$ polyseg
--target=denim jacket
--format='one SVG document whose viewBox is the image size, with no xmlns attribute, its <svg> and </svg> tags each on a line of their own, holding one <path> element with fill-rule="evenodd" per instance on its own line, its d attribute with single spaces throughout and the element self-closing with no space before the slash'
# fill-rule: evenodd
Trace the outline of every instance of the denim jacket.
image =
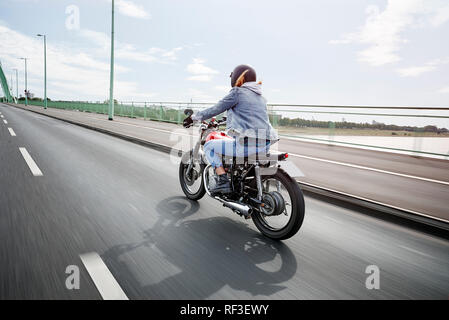
<svg viewBox="0 0 449 320">
<path fill-rule="evenodd" d="M 267 111 L 266 101 L 261 92 L 261 85 L 255 82 L 246 82 L 240 87 L 233 87 L 228 94 L 213 106 L 207 109 L 200 111 L 193 115 L 192 119 L 200 121 L 208 119 L 221 113 L 227 110 L 227 130 L 229 135 L 240 138 L 245 137 L 262 139 L 271 141 L 273 143 L 279 140 L 277 133 L 270 124 Z"/>
</svg>

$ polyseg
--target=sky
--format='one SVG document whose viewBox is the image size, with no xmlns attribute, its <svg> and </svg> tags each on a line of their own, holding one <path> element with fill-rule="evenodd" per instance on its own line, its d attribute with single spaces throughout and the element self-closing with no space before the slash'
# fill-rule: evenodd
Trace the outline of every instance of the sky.
<svg viewBox="0 0 449 320">
<path fill-rule="evenodd" d="M 263 81 L 263 94 L 270 103 L 344 105 L 412 106 L 449 106 L 449 1 L 445 0 L 301 0 L 253 1 L 167 0 L 161 1 L 115 0 L 115 76 L 114 97 L 120 101 L 176 101 L 215 102 L 230 90 L 229 74 L 237 64 L 249 64 L 256 69 L 259 80 Z M 43 39 L 36 36 L 38 32 L 47 36 L 47 61 L 48 97 L 55 100 L 105 101 L 109 95 L 110 36 L 111 28 L 111 0 L 1 0 L 0 5 L 0 61 L 9 81 L 15 67 L 19 70 L 19 92 L 24 90 L 24 62 L 20 57 L 28 57 L 28 87 L 35 96 L 43 97 Z"/>
</svg>

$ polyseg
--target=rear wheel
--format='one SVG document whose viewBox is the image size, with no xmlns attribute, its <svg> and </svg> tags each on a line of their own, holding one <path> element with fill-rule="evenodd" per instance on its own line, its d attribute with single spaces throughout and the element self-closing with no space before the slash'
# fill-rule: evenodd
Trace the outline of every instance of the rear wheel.
<svg viewBox="0 0 449 320">
<path fill-rule="evenodd" d="M 281 210 L 271 210 L 263 209 L 259 211 L 254 211 L 252 215 L 252 219 L 259 231 L 269 238 L 280 240 L 288 239 L 297 233 L 303 222 L 305 210 L 304 198 L 301 190 L 297 182 L 279 167 L 274 175 L 266 176 L 262 176 L 262 181 L 264 196 L 262 201 L 267 202 L 267 208 L 273 207 L 274 202 L 281 206 Z"/>
<path fill-rule="evenodd" d="M 191 151 L 184 154 L 180 163 L 179 168 L 179 178 L 181 187 L 184 193 L 188 199 L 193 200 L 197 200 L 201 199 L 204 195 L 206 191 L 205 190 L 204 183 L 202 177 L 202 173 L 204 169 L 204 165 L 198 162 L 194 161 L 190 172 L 187 172 L 189 165 L 192 160 L 191 153 L 192 155 L 192 151 Z"/>
</svg>

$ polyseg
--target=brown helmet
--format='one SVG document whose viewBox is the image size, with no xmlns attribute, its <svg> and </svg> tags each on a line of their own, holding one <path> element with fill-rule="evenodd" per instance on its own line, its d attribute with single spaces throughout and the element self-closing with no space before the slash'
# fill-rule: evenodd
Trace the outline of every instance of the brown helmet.
<svg viewBox="0 0 449 320">
<path fill-rule="evenodd" d="M 256 74 L 255 70 L 251 67 L 247 65 L 238 65 L 233 71 L 230 76 L 231 80 L 231 86 L 234 87 L 241 76 L 243 76 L 243 80 L 242 84 L 246 82 L 256 81 Z"/>
</svg>

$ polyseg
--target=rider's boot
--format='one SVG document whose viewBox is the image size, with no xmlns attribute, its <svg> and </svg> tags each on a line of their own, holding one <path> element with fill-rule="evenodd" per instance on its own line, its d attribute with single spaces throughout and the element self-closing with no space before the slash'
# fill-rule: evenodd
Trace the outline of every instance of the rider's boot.
<svg viewBox="0 0 449 320">
<path fill-rule="evenodd" d="M 210 190 L 210 191 L 212 195 L 217 194 L 228 194 L 232 192 L 232 190 L 230 182 L 227 176 L 227 174 L 224 174 L 220 175 L 216 175 L 215 178 L 215 183 Z"/>
</svg>

